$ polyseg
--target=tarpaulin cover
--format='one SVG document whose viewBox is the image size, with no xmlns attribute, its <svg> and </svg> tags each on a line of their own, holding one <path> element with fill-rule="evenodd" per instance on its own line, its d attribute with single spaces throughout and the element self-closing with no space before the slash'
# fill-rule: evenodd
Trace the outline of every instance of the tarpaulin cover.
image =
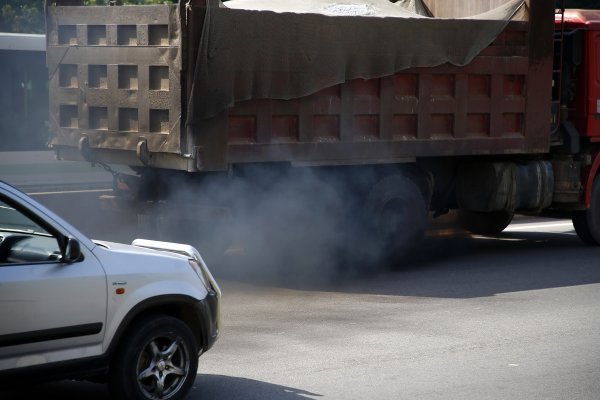
<svg viewBox="0 0 600 400">
<path fill-rule="evenodd" d="M 525 11 L 525 0 L 511 0 L 502 6 L 485 13 L 460 19 L 431 18 L 420 0 L 403 0 L 393 3 L 387 0 L 235 0 L 222 3 L 217 0 L 209 0 L 207 6 L 194 72 L 192 92 L 188 104 L 188 125 L 212 117 L 238 102 L 253 99 L 289 99 L 302 97 L 342 82 L 358 78 L 369 79 L 391 75 L 401 70 L 416 67 L 430 67 L 448 63 L 458 66 L 466 65 L 501 33 L 511 19 Z"/>
</svg>

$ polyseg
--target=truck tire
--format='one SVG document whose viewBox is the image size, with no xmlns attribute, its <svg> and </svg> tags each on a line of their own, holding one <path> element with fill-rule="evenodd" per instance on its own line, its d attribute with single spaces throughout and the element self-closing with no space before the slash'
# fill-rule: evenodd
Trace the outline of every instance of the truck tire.
<svg viewBox="0 0 600 400">
<path fill-rule="evenodd" d="M 465 210 L 458 210 L 457 215 L 460 226 L 472 233 L 483 235 L 493 235 L 502 232 L 511 222 L 514 216 L 514 212 L 502 210 L 489 212 L 480 212 Z"/>
<path fill-rule="evenodd" d="M 575 211 L 572 216 L 572 221 L 576 232 L 580 239 L 586 243 L 595 246 L 600 245 L 600 177 L 596 177 L 593 184 L 590 208 L 583 211 Z"/>
<path fill-rule="evenodd" d="M 375 238 L 378 242 L 376 248 L 383 249 L 383 258 L 400 259 L 410 253 L 423 239 L 427 224 L 427 206 L 425 198 L 417 184 L 407 176 L 400 174 L 393 174 L 385 177 L 375 184 L 367 196 L 366 205 L 367 226 L 370 226 Z"/>
<path fill-rule="evenodd" d="M 197 373 L 198 359 L 198 346 L 189 327 L 179 319 L 162 315 L 153 315 L 140 320 L 132 326 L 124 340 L 120 345 L 111 364 L 109 375 L 109 386 L 114 399 L 139 400 L 164 399 L 172 400 L 183 399 L 191 388 Z"/>
</svg>

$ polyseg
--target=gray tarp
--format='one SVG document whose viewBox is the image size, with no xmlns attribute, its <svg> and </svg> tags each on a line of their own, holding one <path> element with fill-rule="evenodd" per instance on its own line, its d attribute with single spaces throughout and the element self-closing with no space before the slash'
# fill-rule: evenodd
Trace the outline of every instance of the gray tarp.
<svg viewBox="0 0 600 400">
<path fill-rule="evenodd" d="M 280 13 L 287 12 L 307 14 L 306 13 L 320 14 L 332 16 L 364 16 L 397 17 L 405 18 L 427 16 L 427 14 L 420 0 L 403 0 L 399 2 L 393 3 L 387 0 L 347 0 L 341 1 L 317 0 L 232 0 L 223 4 L 226 8 L 265 11 L 272 11 Z"/>
<path fill-rule="evenodd" d="M 188 125 L 212 117 L 238 102 L 251 99 L 290 99 L 309 95 L 327 87 L 357 78 L 369 79 L 391 75 L 400 70 L 415 67 L 429 67 L 448 63 L 459 66 L 466 65 L 498 36 L 514 16 L 525 8 L 524 0 L 511 0 L 501 7 L 486 13 L 463 19 L 443 19 L 427 17 L 420 0 L 404 0 L 394 3 L 384 0 L 300 0 L 233 0 L 223 4 L 216 0 L 209 0 L 195 67 L 192 92 L 188 105 Z M 350 16 L 359 13 L 364 16 Z"/>
</svg>

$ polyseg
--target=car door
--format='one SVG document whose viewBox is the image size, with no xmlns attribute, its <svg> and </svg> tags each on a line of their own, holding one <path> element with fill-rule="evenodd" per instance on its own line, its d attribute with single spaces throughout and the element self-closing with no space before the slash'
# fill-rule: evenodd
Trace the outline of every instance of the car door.
<svg viewBox="0 0 600 400">
<path fill-rule="evenodd" d="M 68 234 L 25 202 L 0 191 L 0 292 L 0 370 L 42 364 L 98 355 L 102 352 L 101 346 L 106 318 L 106 275 L 101 265 L 88 248 L 81 246 L 81 257 L 75 262 L 63 262 L 61 256 L 61 245 Z"/>
</svg>

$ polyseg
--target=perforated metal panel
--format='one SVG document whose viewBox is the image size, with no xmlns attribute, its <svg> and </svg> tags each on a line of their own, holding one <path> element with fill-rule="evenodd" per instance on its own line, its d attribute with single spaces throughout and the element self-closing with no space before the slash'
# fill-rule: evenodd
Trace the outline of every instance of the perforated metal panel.
<svg viewBox="0 0 600 400">
<path fill-rule="evenodd" d="M 144 142 L 149 152 L 181 153 L 180 133 L 181 95 L 181 52 L 180 27 L 176 4 L 153 6 L 81 7 L 51 6 L 47 8 L 47 60 L 50 77 L 50 110 L 52 129 L 55 135 L 51 143 L 56 146 L 81 146 L 82 141 L 92 149 L 125 150 L 135 151 L 140 142 Z"/>
</svg>

